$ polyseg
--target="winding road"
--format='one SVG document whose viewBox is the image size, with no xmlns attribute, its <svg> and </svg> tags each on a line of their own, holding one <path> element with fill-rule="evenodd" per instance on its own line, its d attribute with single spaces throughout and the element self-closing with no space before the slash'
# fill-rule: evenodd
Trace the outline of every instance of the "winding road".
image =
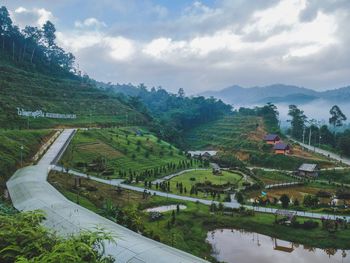
<svg viewBox="0 0 350 263">
<path fill-rule="evenodd" d="M 310 145 L 305 144 L 294 139 L 289 136 L 288 135 L 288 139 L 295 142 L 299 144 L 303 147 L 311 151 L 318 153 L 335 160 L 350 166 L 350 159 L 348 158 L 343 157 L 335 153 Z"/>
<path fill-rule="evenodd" d="M 116 259 L 116 262 L 143 263 L 141 262 L 158 263 L 164 262 L 171 263 L 191 263 L 208 262 L 190 254 L 168 246 L 145 237 L 113 222 L 97 214 L 68 200 L 51 185 L 47 181 L 48 174 L 60 158 L 64 152 L 75 132 L 75 129 L 66 129 L 61 133 L 38 163 L 37 165 L 30 166 L 17 170 L 7 183 L 7 187 L 9 191 L 14 207 L 21 211 L 31 211 L 40 209 L 45 212 L 46 218 L 43 223 L 47 227 L 62 235 L 66 236 L 78 233 L 83 230 L 89 230 L 93 231 L 97 228 L 102 228 L 113 236 L 116 242 L 105 242 L 105 254 L 110 255 Z"/>
</svg>

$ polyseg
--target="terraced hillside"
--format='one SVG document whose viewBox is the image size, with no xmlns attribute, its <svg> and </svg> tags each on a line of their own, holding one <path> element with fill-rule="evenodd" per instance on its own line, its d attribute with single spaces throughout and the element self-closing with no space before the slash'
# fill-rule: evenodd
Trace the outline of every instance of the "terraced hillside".
<svg viewBox="0 0 350 263">
<path fill-rule="evenodd" d="M 0 64 L 0 123 L 1 127 L 14 128 L 44 128 L 61 125 L 79 125 L 84 126 L 97 125 L 110 126 L 120 124 L 143 124 L 148 121 L 143 115 L 124 102 L 117 96 L 96 88 L 85 80 L 81 79 L 77 77 L 68 79 L 62 78 L 58 78 L 36 72 L 30 72 L 8 65 Z M 46 112 L 66 114 L 76 114 L 78 119 L 70 120 L 65 120 L 42 118 L 29 118 L 17 116 L 17 107 L 30 111 L 41 110 Z"/>
<path fill-rule="evenodd" d="M 145 179 L 149 180 L 187 168 L 197 166 L 194 161 L 191 162 L 180 150 L 170 144 L 159 139 L 152 134 L 146 132 L 134 127 L 127 127 L 125 128 L 84 130 L 79 131 L 74 138 L 68 150 L 64 156 L 61 163 L 65 166 L 74 168 L 80 170 L 85 170 L 90 174 L 101 176 L 107 176 L 111 178 L 120 177 L 122 178 L 141 181 Z"/>
<path fill-rule="evenodd" d="M 198 126 L 186 133 L 186 142 L 189 149 L 240 149 L 256 149 L 265 133 L 265 131 L 262 118 L 254 116 L 246 116 L 237 114 L 233 115 L 225 116 L 221 119 Z"/>
<path fill-rule="evenodd" d="M 288 170 L 293 170 L 305 162 L 317 163 L 324 167 L 333 167 L 332 163 L 324 157 L 310 152 L 305 152 L 298 145 L 293 145 L 295 152 L 287 156 L 274 154 L 271 145 L 266 145 L 263 140 L 264 137 L 268 132 L 265 126 L 263 117 L 253 116 L 236 113 L 237 114 L 226 116 L 218 120 L 197 126 L 186 133 L 185 139 L 189 149 L 204 150 L 212 149 L 219 150 L 220 160 L 229 159 L 232 155 L 249 165 Z"/>
</svg>

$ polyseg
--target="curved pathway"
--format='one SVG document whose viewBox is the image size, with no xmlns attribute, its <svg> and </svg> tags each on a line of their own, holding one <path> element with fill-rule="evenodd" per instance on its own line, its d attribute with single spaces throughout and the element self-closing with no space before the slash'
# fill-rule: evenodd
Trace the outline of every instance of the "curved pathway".
<svg viewBox="0 0 350 263">
<path fill-rule="evenodd" d="M 152 184 L 163 183 L 165 181 L 172 179 L 172 178 L 183 174 L 188 172 L 202 170 L 210 170 L 207 168 L 194 168 L 192 169 L 182 170 L 182 171 L 172 174 L 166 176 L 159 179 L 157 179 L 153 181 L 152 180 Z"/>
<path fill-rule="evenodd" d="M 182 200 L 186 201 L 197 202 L 207 205 L 210 205 L 214 203 L 218 205 L 219 201 L 215 201 L 198 198 L 178 195 L 145 188 L 124 184 L 122 179 L 116 179 L 108 180 L 92 176 L 79 172 L 72 170 L 68 170 L 68 173 L 77 176 L 88 178 L 98 182 L 120 187 L 126 189 L 139 192 L 146 192 L 151 194 L 178 200 Z M 345 218 L 350 223 L 350 216 L 335 215 L 318 213 L 299 211 L 293 210 L 289 210 L 299 216 L 317 219 L 326 218 L 332 219 L 339 218 Z M 277 210 L 282 210 L 280 209 L 270 208 L 246 205 L 242 205 L 247 209 L 250 209 L 259 212 L 275 214 Z M 231 202 L 225 202 L 221 203 L 226 207 L 233 208 L 238 208 L 243 206 L 236 201 L 233 197 Z M 63 168 L 59 166 L 52 168 L 57 171 L 63 172 Z"/>
<path fill-rule="evenodd" d="M 145 262 L 156 263 L 160 262 L 177 263 L 208 262 L 179 250 L 147 238 L 115 223 L 84 208 L 68 200 L 52 186 L 47 181 L 47 177 L 49 172 L 62 155 L 74 134 L 75 130 L 71 129 L 67 129 L 62 132 L 46 153 L 36 165 L 23 168 L 18 170 L 10 179 L 7 183 L 7 187 L 9 191 L 13 204 L 18 210 L 24 211 L 43 210 L 46 214 L 46 220 L 42 223 L 49 228 L 54 230 L 63 235 L 69 235 L 77 233 L 83 230 L 96 230 L 96 227 L 103 228 L 114 237 L 116 244 L 105 241 L 105 253 L 114 257 L 117 262 L 125 262 L 140 263 Z"/>
<path fill-rule="evenodd" d="M 110 180 L 104 179 L 98 177 L 90 176 L 86 174 L 72 170 L 68 170 L 68 173 L 76 176 L 88 178 L 95 181 L 102 183 L 121 187 L 121 188 L 142 193 L 146 192 L 152 195 L 155 195 L 173 199 L 186 201 L 197 202 L 207 205 L 211 205 L 212 203 L 219 204 L 219 202 L 205 199 L 198 198 L 187 196 L 178 195 L 151 189 L 147 188 L 140 187 L 127 184 L 123 184 L 124 179 L 114 179 Z M 238 208 L 241 206 L 236 200 L 232 200 L 232 202 L 227 202 L 223 203 L 225 206 L 233 208 Z M 66 172 L 61 166 L 56 166 L 52 169 L 61 172 Z"/>
</svg>

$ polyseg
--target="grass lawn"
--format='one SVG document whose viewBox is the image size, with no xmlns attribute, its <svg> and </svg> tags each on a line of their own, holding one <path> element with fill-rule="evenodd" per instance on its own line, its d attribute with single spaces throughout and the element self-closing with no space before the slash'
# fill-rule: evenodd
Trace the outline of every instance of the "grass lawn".
<svg viewBox="0 0 350 263">
<path fill-rule="evenodd" d="M 236 188 L 240 186 L 242 182 L 242 176 L 239 174 L 226 171 L 222 171 L 221 175 L 214 175 L 211 169 L 207 170 L 202 170 L 190 171 L 173 178 L 170 180 L 170 184 L 171 192 L 176 194 L 183 195 L 191 196 L 190 191 L 191 187 L 196 185 L 197 183 L 201 183 L 210 182 L 214 185 L 223 185 L 228 183 Z M 211 196 L 200 191 L 199 190 L 198 195 L 191 195 L 196 197 L 208 199 L 213 199 Z M 182 183 L 184 189 L 186 188 L 186 192 L 184 191 L 181 194 L 180 189 L 175 188 L 178 183 Z M 221 194 L 220 199 L 216 198 L 216 200 L 222 200 L 226 197 Z"/>
<path fill-rule="evenodd" d="M 197 162 L 193 160 L 192 163 L 179 149 L 168 143 L 160 140 L 155 136 L 136 127 L 126 127 L 128 128 L 101 129 L 87 130 L 80 130 L 75 136 L 71 144 L 63 157 L 61 163 L 65 165 L 82 171 L 86 165 L 88 168 L 91 163 L 99 163 L 102 169 L 96 170 L 86 170 L 91 174 L 97 176 L 102 175 L 102 171 L 112 171 L 107 175 L 113 178 L 119 177 L 126 178 L 132 174 L 133 176 L 140 175 L 140 180 L 148 178 L 148 180 L 170 174 L 182 169 L 178 164 L 185 161 L 191 167 L 197 167 Z M 148 170 L 148 175 L 143 174 Z M 169 169 L 170 164 L 173 166 Z"/>
<path fill-rule="evenodd" d="M 115 187 L 90 180 L 83 179 L 80 194 L 86 201 L 80 201 L 81 205 L 88 207 L 94 211 L 102 211 L 102 207 L 106 200 L 111 200 L 115 205 L 125 209 L 133 207 L 138 210 L 144 226 L 143 234 L 167 244 L 214 262 L 216 261 L 211 257 L 211 249 L 209 244 L 205 242 L 206 237 L 208 232 L 218 228 L 228 228 L 243 229 L 267 235 L 301 244 L 323 248 L 329 247 L 346 249 L 350 249 L 350 228 L 338 231 L 331 234 L 321 228 L 321 223 L 318 228 L 310 230 L 297 229 L 274 224 L 275 216 L 268 214 L 256 213 L 252 216 L 248 216 L 234 212 L 230 215 L 224 215 L 220 213 L 210 213 L 208 206 L 203 205 L 190 202 L 181 202 L 156 196 L 150 196 L 144 199 L 140 193 L 125 190 L 117 194 Z M 141 212 L 146 208 L 169 204 L 178 204 L 186 204 L 187 208 L 176 215 L 176 219 L 173 225 L 168 228 L 168 221 L 170 221 L 172 216 L 172 212 L 166 212 L 161 220 L 157 221 L 150 221 L 147 213 Z M 60 191 L 74 201 L 76 194 L 76 190 L 72 187 L 74 184 L 74 178 L 67 174 L 55 173 L 49 174 L 49 181 Z M 94 187 L 96 191 L 87 191 L 88 187 Z M 297 219 L 302 222 L 305 219 L 299 218 Z"/>
</svg>

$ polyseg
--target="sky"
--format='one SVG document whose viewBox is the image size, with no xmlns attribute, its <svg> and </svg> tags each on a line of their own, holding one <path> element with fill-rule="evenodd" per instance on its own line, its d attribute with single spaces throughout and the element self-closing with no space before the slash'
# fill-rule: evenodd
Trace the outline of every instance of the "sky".
<svg viewBox="0 0 350 263">
<path fill-rule="evenodd" d="M 261 86 L 277 83 L 290 84 L 318 90 L 332 89 L 350 85 L 350 0 L 344 0 L 206 0 L 200 1 L 178 0 L 63 0 L 56 1 L 42 0 L 0 0 L 0 4 L 8 8 L 14 23 L 22 27 L 26 25 L 41 26 L 48 19 L 56 25 L 58 44 L 76 56 L 77 67 L 94 79 L 105 82 L 138 84 L 143 83 L 150 87 L 162 87 L 173 92 L 182 87 L 187 94 L 196 94 L 208 90 L 219 90 L 232 85 L 240 85 L 244 87 Z"/>
</svg>

